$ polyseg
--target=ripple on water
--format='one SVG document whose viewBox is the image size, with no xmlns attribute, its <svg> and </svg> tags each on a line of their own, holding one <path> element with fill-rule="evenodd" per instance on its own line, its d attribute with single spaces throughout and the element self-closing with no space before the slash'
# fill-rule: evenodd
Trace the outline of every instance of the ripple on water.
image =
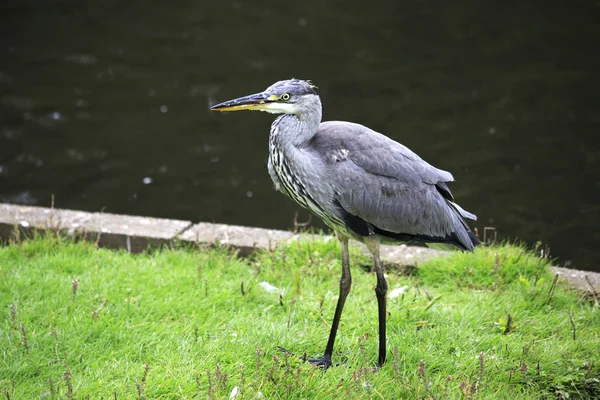
<svg viewBox="0 0 600 400">
<path fill-rule="evenodd" d="M 2 128 L 1 132 L 1 136 L 6 139 L 15 139 L 20 136 L 20 131 L 14 129 L 8 128 Z"/>
<path fill-rule="evenodd" d="M 2 103 L 11 106 L 20 111 L 30 110 L 34 108 L 34 101 L 30 98 L 26 97 L 14 96 L 7 96 L 2 98 Z"/>
<path fill-rule="evenodd" d="M 71 148 L 70 148 L 66 150 L 66 154 L 69 159 L 77 161 L 80 161 L 84 160 L 85 156 L 83 152 L 77 149 Z"/>
<path fill-rule="evenodd" d="M 34 205 L 38 204 L 38 199 L 32 195 L 29 191 L 20 191 L 22 192 L 10 193 L 5 196 L 0 196 L 0 201 L 8 203 L 28 205 Z"/>
<path fill-rule="evenodd" d="M 68 61 L 82 65 L 92 65 L 97 63 L 97 58 L 89 54 L 75 54 L 73 55 L 68 55 L 64 58 Z"/>
<path fill-rule="evenodd" d="M 37 167 L 41 167 L 44 165 L 44 161 L 40 158 L 32 154 L 28 153 L 22 153 L 17 156 L 16 161 L 20 163 L 29 164 L 33 165 Z"/>
</svg>

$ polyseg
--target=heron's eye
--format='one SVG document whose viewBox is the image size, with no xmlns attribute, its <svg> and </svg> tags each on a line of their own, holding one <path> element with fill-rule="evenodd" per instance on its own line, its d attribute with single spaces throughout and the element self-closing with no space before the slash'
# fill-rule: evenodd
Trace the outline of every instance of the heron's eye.
<svg viewBox="0 0 600 400">
<path fill-rule="evenodd" d="M 282 94 L 280 98 L 285 101 L 288 101 L 290 99 L 290 95 L 287 93 L 283 93 L 285 94 Z"/>
</svg>

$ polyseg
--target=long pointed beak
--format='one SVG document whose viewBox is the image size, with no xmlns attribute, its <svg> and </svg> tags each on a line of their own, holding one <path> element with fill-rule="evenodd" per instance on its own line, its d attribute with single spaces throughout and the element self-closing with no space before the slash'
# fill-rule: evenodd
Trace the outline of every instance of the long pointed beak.
<svg viewBox="0 0 600 400">
<path fill-rule="evenodd" d="M 268 104 L 278 99 L 277 96 L 271 95 L 262 92 L 230 100 L 210 107 L 212 111 L 220 111 L 222 112 L 227 111 L 250 110 L 265 110 L 268 108 Z"/>
</svg>

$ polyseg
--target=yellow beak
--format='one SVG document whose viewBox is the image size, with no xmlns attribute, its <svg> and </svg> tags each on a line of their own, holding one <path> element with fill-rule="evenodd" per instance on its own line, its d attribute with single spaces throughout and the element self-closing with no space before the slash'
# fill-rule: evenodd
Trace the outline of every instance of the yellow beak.
<svg viewBox="0 0 600 400">
<path fill-rule="evenodd" d="M 276 95 L 269 95 L 263 92 L 262 92 L 230 100 L 211 107 L 211 111 L 219 111 L 223 112 L 228 111 L 251 110 L 266 110 L 269 108 L 269 104 L 279 99 Z"/>
</svg>

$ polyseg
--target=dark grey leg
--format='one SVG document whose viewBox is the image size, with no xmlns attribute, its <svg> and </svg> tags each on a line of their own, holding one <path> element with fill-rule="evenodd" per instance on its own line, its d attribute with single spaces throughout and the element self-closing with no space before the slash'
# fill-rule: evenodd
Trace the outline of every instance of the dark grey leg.
<svg viewBox="0 0 600 400">
<path fill-rule="evenodd" d="M 341 235 L 337 235 L 341 243 L 342 265 L 342 273 L 340 281 L 340 287 L 339 296 L 333 320 L 329 337 L 323 357 L 319 359 L 309 360 L 311 364 L 320 366 L 326 369 L 333 364 L 331 362 L 335 339 L 342 313 L 343 308 L 347 297 L 350 291 L 352 279 L 349 264 L 348 238 Z"/>
<path fill-rule="evenodd" d="M 378 303 L 379 335 L 379 348 L 378 367 L 382 367 L 385 362 L 386 358 L 386 319 L 387 315 L 386 306 L 386 296 L 388 288 L 387 282 L 386 282 L 382 265 L 380 261 L 379 252 L 379 240 L 372 239 L 365 242 L 373 257 L 373 263 L 377 278 L 377 284 L 375 290 Z"/>
</svg>

